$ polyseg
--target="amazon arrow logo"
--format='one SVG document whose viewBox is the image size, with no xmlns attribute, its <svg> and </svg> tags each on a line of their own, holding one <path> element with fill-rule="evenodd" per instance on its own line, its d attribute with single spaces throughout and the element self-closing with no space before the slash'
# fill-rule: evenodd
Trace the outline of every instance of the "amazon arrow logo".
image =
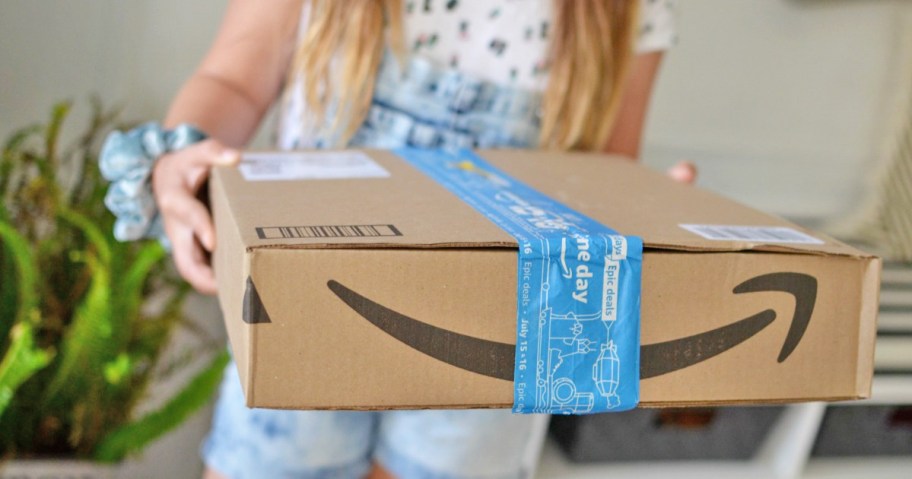
<svg viewBox="0 0 912 479">
<path fill-rule="evenodd" d="M 641 359 L 640 378 L 644 379 L 669 373 L 702 362 L 738 345 L 758 333 L 776 319 L 776 313 L 772 310 L 768 309 L 754 315 L 719 328 L 683 338 L 655 344 L 641 346 Z M 798 345 L 806 330 L 812 315 L 817 295 L 817 280 L 811 276 L 799 273 L 782 272 L 763 275 L 748 280 L 740 284 L 732 290 L 736 294 L 777 291 L 789 293 L 795 297 L 795 307 L 788 332 L 777 359 L 780 363 L 786 360 Z"/>
<path fill-rule="evenodd" d="M 515 345 L 465 335 L 434 326 L 409 317 L 369 299 L 331 279 L 327 284 L 330 290 L 357 313 L 381 330 L 412 348 L 434 358 L 463 369 L 503 380 L 513 380 Z M 776 319 L 776 313 L 770 308 L 751 316 L 712 330 L 679 339 L 641 346 L 640 379 L 647 379 L 682 369 L 707 360 L 732 348 L 754 336 Z M 795 299 L 795 307 L 790 326 L 777 359 L 780 363 L 786 360 L 799 344 L 808 326 L 816 303 L 817 281 L 814 277 L 801 273 L 781 272 L 758 276 L 741 283 L 732 290 L 736 294 L 759 292 L 782 292 L 791 294 Z M 270 318 L 252 281 L 249 277 L 243 303 L 243 320 L 249 324 L 270 323 Z"/>
<path fill-rule="evenodd" d="M 434 358 L 463 369 L 503 380 L 513 381 L 515 345 L 487 340 L 446 330 L 409 317 L 369 299 L 331 279 L 326 285 L 332 292 L 362 317 L 386 333 L 414 349 Z M 665 342 L 641 346 L 641 379 L 647 379 L 682 369 L 707 360 L 742 343 L 761 331 L 776 319 L 776 313 L 768 308 L 754 315 L 706 332 Z M 756 292 L 782 292 L 791 294 L 795 299 L 795 308 L 791 320 L 791 324 L 777 359 L 780 363 L 786 360 L 799 344 L 811 319 L 817 295 L 817 280 L 808 274 L 781 272 L 761 275 L 741 283 L 733 291 L 734 295 Z"/>
</svg>

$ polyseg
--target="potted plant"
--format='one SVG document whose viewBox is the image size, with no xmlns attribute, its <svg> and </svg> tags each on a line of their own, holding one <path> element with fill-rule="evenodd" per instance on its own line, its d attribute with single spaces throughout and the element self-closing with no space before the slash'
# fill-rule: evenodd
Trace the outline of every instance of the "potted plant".
<svg viewBox="0 0 912 479">
<path fill-rule="evenodd" d="M 71 107 L 67 102 L 55 106 L 48 124 L 21 129 L 7 139 L 0 160 L 0 377 L 0 460 L 70 459 L 113 464 L 142 449 L 207 403 L 216 389 L 228 356 L 218 340 L 204 341 L 211 360 L 159 408 L 135 418 L 137 407 L 146 396 L 150 385 L 160 377 L 188 367 L 190 356 L 166 359 L 164 352 L 175 330 L 189 324 L 181 310 L 189 289 L 173 272 L 164 249 L 156 242 L 118 243 L 111 234 L 114 218 L 102 204 L 106 186 L 95 164 L 100 141 L 115 122 L 116 113 L 104 110 L 96 99 L 89 127 L 69 149 L 59 147 L 61 128 Z"/>
</svg>

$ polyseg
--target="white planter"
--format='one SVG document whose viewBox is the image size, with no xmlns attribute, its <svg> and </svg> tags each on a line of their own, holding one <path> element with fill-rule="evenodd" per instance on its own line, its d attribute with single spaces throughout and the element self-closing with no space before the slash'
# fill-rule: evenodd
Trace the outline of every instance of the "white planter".
<svg viewBox="0 0 912 479">
<path fill-rule="evenodd" d="M 201 476 L 203 467 L 198 450 L 202 438 L 208 430 L 212 408 L 211 404 L 179 427 L 151 445 L 140 454 L 129 457 L 121 463 L 111 465 L 82 460 L 56 459 L 0 461 L 0 479 L 127 479 L 192 478 Z"/>
<path fill-rule="evenodd" d="M 115 479 L 120 465 L 104 465 L 88 461 L 60 459 L 62 460 L 14 460 L 3 464 L 0 468 L 0 479 Z"/>
</svg>

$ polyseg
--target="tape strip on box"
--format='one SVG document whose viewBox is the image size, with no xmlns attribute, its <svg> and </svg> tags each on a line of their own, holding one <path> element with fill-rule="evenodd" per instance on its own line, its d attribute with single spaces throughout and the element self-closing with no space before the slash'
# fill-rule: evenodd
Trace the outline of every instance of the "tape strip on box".
<svg viewBox="0 0 912 479">
<path fill-rule="evenodd" d="M 639 397 L 639 317 L 642 253 L 642 241 L 638 237 L 624 236 L 515 180 L 466 149 L 455 152 L 408 148 L 400 148 L 395 153 L 452 192 L 515 238 L 519 244 L 517 305 L 518 309 L 514 380 L 514 413 L 580 414 L 626 410 L 636 407 Z"/>
</svg>

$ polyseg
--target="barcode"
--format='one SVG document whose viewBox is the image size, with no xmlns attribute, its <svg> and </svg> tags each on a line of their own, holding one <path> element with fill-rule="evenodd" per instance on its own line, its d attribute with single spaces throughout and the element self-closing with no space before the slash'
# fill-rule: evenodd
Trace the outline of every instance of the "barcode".
<svg viewBox="0 0 912 479">
<path fill-rule="evenodd" d="M 816 238 L 789 227 L 736 226 L 728 225 L 707 225 L 681 224 L 680 227 L 711 240 L 738 241 L 781 243 L 824 244 L 824 242 Z"/>
<path fill-rule="evenodd" d="M 402 236 L 401 232 L 391 224 L 380 224 L 378 225 L 339 225 L 305 226 L 261 227 L 256 228 L 257 234 L 260 239 L 327 238 L 383 237 L 388 236 Z"/>
</svg>

